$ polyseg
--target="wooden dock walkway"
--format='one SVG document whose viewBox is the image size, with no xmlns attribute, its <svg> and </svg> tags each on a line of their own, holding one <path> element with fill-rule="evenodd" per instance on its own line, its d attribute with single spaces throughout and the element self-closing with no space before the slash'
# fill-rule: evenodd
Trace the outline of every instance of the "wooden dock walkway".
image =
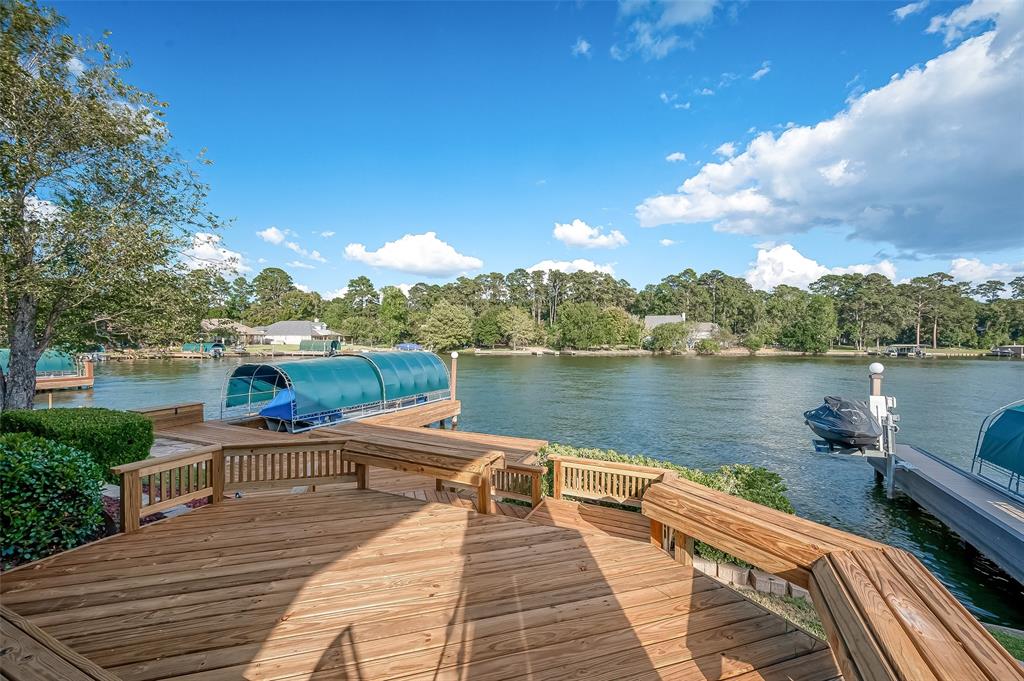
<svg viewBox="0 0 1024 681">
<path fill-rule="evenodd" d="M 834 679 L 840 675 L 827 645 L 650 545 L 512 519 L 370 491 L 347 491 L 228 501 L 77 549 L 3 575 L 3 603 L 80 654 L 126 681 L 187 678 L 191 681 L 239 679 L 503 679 L 616 681 L 623 679 Z"/>
<path fill-rule="evenodd" d="M 1024 503 L 1010 494 L 982 481 L 936 456 L 918 448 L 898 444 L 896 448 L 897 460 L 909 464 L 909 468 L 898 467 L 895 474 L 895 485 L 967 542 L 989 558 L 1020 583 L 1024 585 Z M 885 460 L 872 458 L 868 460 L 879 474 L 885 474 Z"/>
<path fill-rule="evenodd" d="M 639 512 L 605 507 L 596 505 L 556 499 L 548 497 L 537 508 L 532 510 L 526 517 L 529 521 L 544 525 L 571 529 L 584 533 L 599 533 L 621 538 L 645 542 L 649 542 L 650 521 Z"/>
</svg>

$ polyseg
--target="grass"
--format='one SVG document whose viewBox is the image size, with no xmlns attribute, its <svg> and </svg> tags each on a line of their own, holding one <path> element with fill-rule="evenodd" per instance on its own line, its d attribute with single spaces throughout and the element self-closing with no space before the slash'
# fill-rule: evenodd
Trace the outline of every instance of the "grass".
<svg viewBox="0 0 1024 681">
<path fill-rule="evenodd" d="M 811 603 L 804 599 L 793 598 L 788 596 L 780 596 L 762 593 L 752 589 L 742 588 L 735 589 L 745 597 L 780 616 L 822 640 L 827 638 L 821 620 Z"/>
<path fill-rule="evenodd" d="M 1019 636 L 1009 633 L 1004 629 L 988 628 L 989 631 L 996 640 L 1012 655 L 1017 659 L 1024 661 L 1024 637 Z"/>
</svg>

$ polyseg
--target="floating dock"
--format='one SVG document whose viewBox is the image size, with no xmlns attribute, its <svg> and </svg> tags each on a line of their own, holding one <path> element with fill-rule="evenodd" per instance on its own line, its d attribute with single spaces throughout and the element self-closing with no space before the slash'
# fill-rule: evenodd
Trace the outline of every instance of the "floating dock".
<svg viewBox="0 0 1024 681">
<path fill-rule="evenodd" d="M 1024 503 L 1018 498 L 930 453 L 915 447 L 897 444 L 895 450 L 898 463 L 894 475 L 896 487 L 937 518 L 967 542 L 989 558 L 1017 581 L 1024 585 Z M 867 458 L 880 478 L 885 475 L 886 461 L 881 458 Z"/>
</svg>

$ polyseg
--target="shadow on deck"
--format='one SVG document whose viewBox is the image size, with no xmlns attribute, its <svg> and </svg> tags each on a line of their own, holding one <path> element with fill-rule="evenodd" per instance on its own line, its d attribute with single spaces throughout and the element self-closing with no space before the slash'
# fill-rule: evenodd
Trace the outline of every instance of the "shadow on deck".
<svg viewBox="0 0 1024 681">
<path fill-rule="evenodd" d="M 73 550 L 3 575 L 3 604 L 89 659 L 124 679 L 446 679 L 645 679 L 649 678 L 742 679 L 778 678 L 831 679 L 839 675 L 827 646 L 650 545 L 506 518 L 369 490 L 343 490 L 231 500 Z"/>
</svg>

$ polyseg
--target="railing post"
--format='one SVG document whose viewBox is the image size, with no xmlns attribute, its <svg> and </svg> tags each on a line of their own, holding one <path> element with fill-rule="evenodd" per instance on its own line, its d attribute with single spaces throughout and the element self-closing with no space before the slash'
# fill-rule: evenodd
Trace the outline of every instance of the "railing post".
<svg viewBox="0 0 1024 681">
<path fill-rule="evenodd" d="M 141 480 L 137 471 L 129 471 L 121 474 L 120 497 L 120 517 L 122 532 L 129 533 L 137 531 L 140 527 L 141 497 Z M 150 490 L 150 495 L 154 491 Z"/>
<path fill-rule="evenodd" d="M 674 556 L 676 561 L 685 566 L 689 566 L 693 565 L 694 539 L 680 531 L 673 529 L 674 545 L 675 543 Z"/>
<path fill-rule="evenodd" d="M 363 490 L 368 489 L 368 466 L 364 463 L 356 463 L 357 489 Z"/>
<path fill-rule="evenodd" d="M 218 504 L 222 502 L 224 497 L 225 481 L 224 450 L 220 448 L 212 454 L 211 461 L 211 470 L 212 504 Z"/>
<path fill-rule="evenodd" d="M 539 506 L 542 500 L 542 484 L 541 473 L 538 471 L 534 471 L 531 476 L 531 504 L 533 508 Z"/>
<path fill-rule="evenodd" d="M 491 511 L 491 468 L 488 466 L 481 475 L 481 481 L 477 491 L 477 511 L 482 514 L 489 514 Z"/>
<path fill-rule="evenodd" d="M 552 495 L 555 500 L 562 500 L 563 474 L 562 463 L 559 459 L 555 458 L 553 460 L 553 491 Z"/>
<path fill-rule="evenodd" d="M 663 532 L 663 524 L 657 520 L 651 519 L 650 522 L 650 540 L 651 544 L 663 550 L 664 550 Z"/>
</svg>

